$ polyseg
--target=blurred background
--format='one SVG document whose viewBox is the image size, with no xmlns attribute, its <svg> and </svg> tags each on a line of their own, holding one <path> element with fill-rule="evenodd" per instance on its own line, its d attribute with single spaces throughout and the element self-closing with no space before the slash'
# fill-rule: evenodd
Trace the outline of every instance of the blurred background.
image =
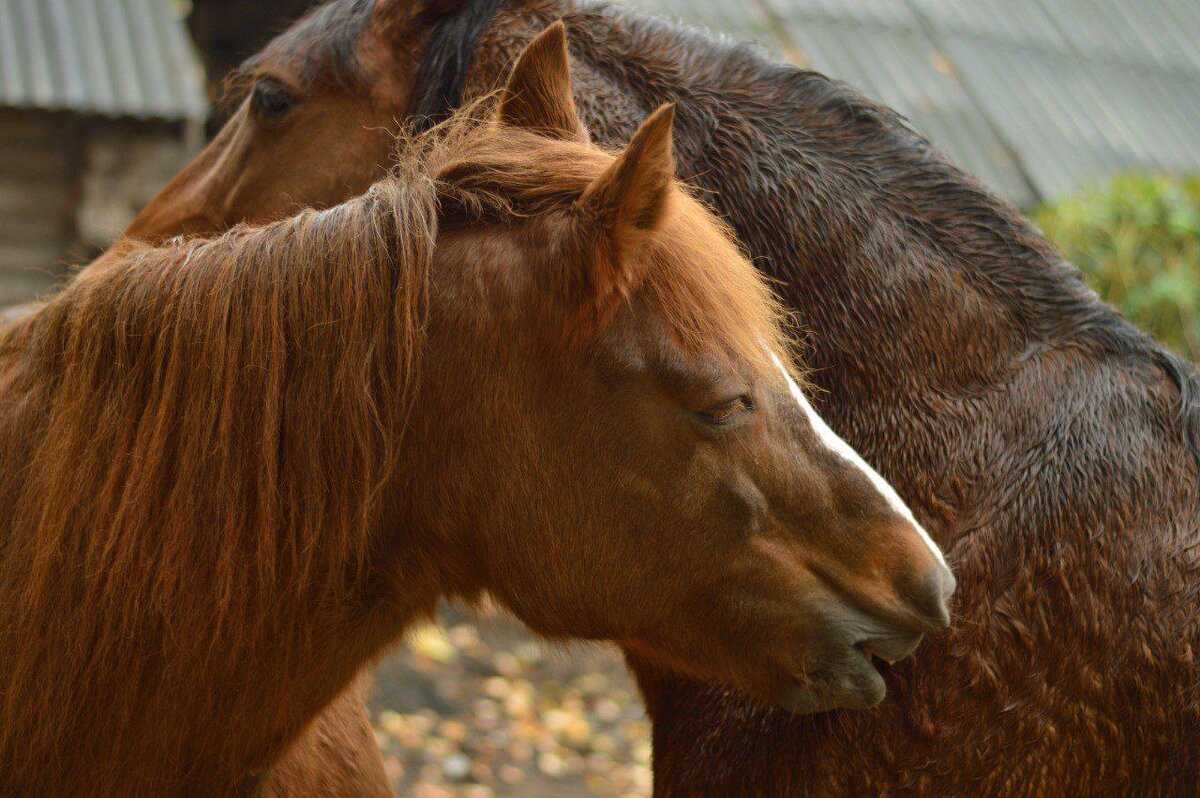
<svg viewBox="0 0 1200 798">
<path fill-rule="evenodd" d="M 625 0 L 623 4 L 759 44 L 781 59 L 841 78 L 897 110 L 959 163 L 1029 213 L 1106 299 L 1192 361 L 1200 357 L 1200 91 L 1200 0 Z M 216 128 L 211 102 L 226 73 L 315 3 L 309 0 L 0 0 L 0 306 L 32 299 L 104 248 Z M 439 625 L 420 630 L 379 668 L 372 710 L 389 774 L 399 794 L 423 797 L 646 795 L 649 791 L 649 726 L 617 653 L 605 647 L 546 647 L 498 612 L 445 607 Z"/>
</svg>

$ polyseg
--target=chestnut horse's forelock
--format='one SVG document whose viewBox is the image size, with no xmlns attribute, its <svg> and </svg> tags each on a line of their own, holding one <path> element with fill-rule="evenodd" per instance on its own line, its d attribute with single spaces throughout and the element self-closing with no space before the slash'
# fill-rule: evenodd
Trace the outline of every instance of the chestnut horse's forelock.
<svg viewBox="0 0 1200 798">
<path fill-rule="evenodd" d="M 0 758 L 13 776 L 48 751 L 96 750 L 76 713 L 105 713 L 117 766 L 186 761 L 193 726 L 156 710 L 188 697 L 192 719 L 212 716 L 220 697 L 197 695 L 196 678 L 223 674 L 233 686 L 246 668 L 269 667 L 262 645 L 303 655 L 311 632 L 296 613 L 275 613 L 280 600 L 329 607 L 361 585 L 380 493 L 399 452 L 408 409 L 418 390 L 431 261 L 439 226 L 458 224 L 463 214 L 502 223 L 571 204 L 610 161 L 599 150 L 461 116 L 408 141 L 395 175 L 356 200 L 258 228 L 240 227 L 211 240 L 184 241 L 161 249 L 126 240 L 39 309 L 0 332 L 0 516 L 6 520 L 0 549 Z M 684 342 L 713 335 L 752 359 L 784 346 L 778 307 L 754 268 L 712 270 L 712 257 L 728 257 L 732 247 L 693 201 L 683 194 L 671 204 L 671 246 L 657 246 L 640 289 Z M 91 774 L 100 792 L 130 776 L 115 771 Z M 268 675 L 284 686 L 300 660 Z"/>
</svg>

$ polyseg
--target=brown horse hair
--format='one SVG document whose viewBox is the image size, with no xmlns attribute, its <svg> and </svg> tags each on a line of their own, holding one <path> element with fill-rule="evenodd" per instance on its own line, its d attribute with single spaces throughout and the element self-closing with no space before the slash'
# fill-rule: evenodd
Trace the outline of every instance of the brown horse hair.
<svg viewBox="0 0 1200 798">
<path fill-rule="evenodd" d="M 438 231 L 464 217 L 503 225 L 572 205 L 609 162 L 606 155 L 579 142 L 555 141 L 494 122 L 477 106 L 427 134 L 405 138 L 397 173 L 358 199 L 258 228 L 240 227 L 210 240 L 186 240 L 160 249 L 126 240 L 84 271 L 38 311 L 0 332 L 0 516 L 7 518 L 0 544 L 0 662 L 0 758 L 11 775 L 32 772 L 46 751 L 113 750 L 112 762 L 185 767 L 197 732 L 172 710 L 201 719 L 219 711 L 221 695 L 254 667 L 270 667 L 281 691 L 304 661 L 277 662 L 263 652 L 311 652 L 312 629 L 302 613 L 279 611 L 286 606 L 333 608 L 353 618 L 371 554 L 382 486 L 401 451 L 406 415 L 419 391 L 428 277 Z M 672 201 L 673 246 L 652 249 L 653 264 L 636 286 L 637 300 L 654 303 L 685 346 L 715 335 L 762 368 L 772 368 L 766 348 L 785 349 L 779 308 L 750 264 L 721 280 L 705 269 L 714 247 L 732 247 L 682 191 Z M 131 778 L 115 764 L 88 774 L 99 792 Z M 79 718 L 99 715 L 110 737 L 97 744 Z"/>
</svg>

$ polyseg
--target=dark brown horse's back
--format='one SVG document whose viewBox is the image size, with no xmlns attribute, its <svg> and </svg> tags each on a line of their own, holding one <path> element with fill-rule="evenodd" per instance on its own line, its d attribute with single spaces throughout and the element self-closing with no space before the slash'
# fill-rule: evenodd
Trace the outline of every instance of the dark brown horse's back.
<svg viewBox="0 0 1200 798">
<path fill-rule="evenodd" d="M 655 781 L 662 794 L 863 794 L 888 790 L 919 793 L 1100 792 L 1172 793 L 1199 780 L 1196 548 L 1200 541 L 1196 438 L 1200 427 L 1194 371 L 1106 307 L 1017 211 L 955 168 L 895 115 L 825 77 L 771 62 L 755 52 L 604 6 L 529 1 L 543 16 L 503 11 L 478 46 L 469 92 L 482 90 L 505 66 L 509 47 L 560 13 L 571 31 L 578 99 L 594 136 L 609 145 L 622 142 L 643 110 L 665 100 L 678 101 L 680 169 L 732 223 L 757 264 L 777 279 L 808 333 L 815 381 L 828 392 L 822 406 L 837 430 L 895 481 L 949 555 L 960 581 L 954 631 L 890 673 L 891 695 L 879 711 L 794 717 L 636 665 L 655 724 Z"/>
</svg>

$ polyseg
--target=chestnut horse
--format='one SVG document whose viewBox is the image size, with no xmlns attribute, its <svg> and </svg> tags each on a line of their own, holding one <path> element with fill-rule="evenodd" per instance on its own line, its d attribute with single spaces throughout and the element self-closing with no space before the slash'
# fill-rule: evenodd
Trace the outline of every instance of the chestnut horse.
<svg viewBox="0 0 1200 798">
<path fill-rule="evenodd" d="M 737 694 L 680 678 L 632 655 L 654 724 L 656 790 L 661 794 L 754 795 L 984 792 L 1100 793 L 1189 791 L 1200 779 L 1200 668 L 1196 561 L 1200 532 L 1200 483 L 1196 461 L 1200 419 L 1194 370 L 1121 319 L 1084 286 L 1077 273 L 1017 211 L 949 163 L 895 114 L 820 74 L 776 63 L 757 52 L 601 3 L 572 0 L 364 0 L 332 4 L 292 29 L 244 67 L 249 97 L 209 147 L 136 220 L 129 232 L 144 238 L 223 228 L 239 220 L 275 218 L 299 202 L 332 203 L 363 189 L 386 167 L 394 118 L 440 116 L 459 99 L 493 87 L 525 41 L 558 17 L 568 22 L 580 112 L 597 141 L 626 142 L 643 112 L 666 100 L 678 103 L 678 168 L 732 224 L 755 262 L 771 276 L 810 334 L 821 413 L 887 475 L 948 553 L 960 579 L 954 632 L 924 649 L 918 668 L 896 667 L 886 677 L 895 698 L 872 713 L 838 712 L 803 718 L 763 708 Z"/>
<path fill-rule="evenodd" d="M 656 110 L 615 158 L 590 145 L 572 104 L 562 28 L 517 68 L 491 120 L 479 108 L 408 144 L 393 176 L 343 206 L 158 249 L 131 241 L 118 245 L 35 313 L 6 328 L 0 339 L 0 517 L 5 518 L 0 556 L 0 792 L 6 795 L 232 794 L 261 791 L 271 767 L 330 700 L 440 597 L 493 595 L 543 636 L 615 640 L 657 666 L 737 687 L 763 702 L 801 710 L 876 704 L 885 689 L 871 657 L 907 657 L 925 632 L 946 627 L 952 578 L 939 553 L 894 492 L 818 418 L 782 359 L 787 344 L 772 294 L 717 220 L 674 182 L 670 105 Z"/>
</svg>

